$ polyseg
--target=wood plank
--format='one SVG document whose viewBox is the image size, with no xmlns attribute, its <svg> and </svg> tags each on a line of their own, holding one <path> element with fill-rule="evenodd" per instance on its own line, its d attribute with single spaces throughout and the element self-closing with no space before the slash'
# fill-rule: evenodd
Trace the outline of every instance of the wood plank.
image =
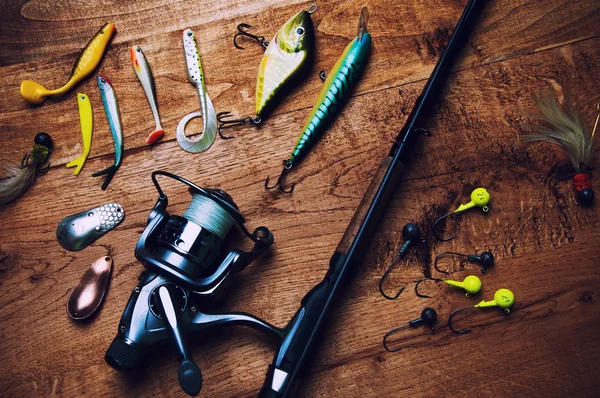
<svg viewBox="0 0 600 398">
<path fill-rule="evenodd" d="M 109 369 L 102 357 L 115 334 L 119 318 L 142 269 L 133 251 L 156 197 L 149 175 L 156 168 L 175 172 L 204 186 L 220 187 L 230 193 L 247 218 L 247 228 L 268 225 L 277 239 L 271 251 L 235 278 L 220 311 L 246 310 L 283 327 L 306 292 L 323 277 L 330 257 L 377 167 L 405 120 L 436 57 L 418 53 L 410 40 L 431 38 L 433 26 L 452 28 L 464 2 L 370 3 L 372 31 L 379 32 L 371 66 L 354 98 L 311 154 L 288 178 L 300 183 L 291 197 L 263 190 L 265 175 L 275 175 L 293 145 L 320 83 L 310 79 L 259 131 L 244 131 L 236 141 L 217 140 L 210 150 L 198 156 L 182 152 L 172 138 L 182 110 L 198 107 L 191 87 L 172 59 L 180 59 L 180 29 L 188 25 L 206 28 L 201 44 L 206 71 L 215 70 L 214 83 L 208 82 L 214 101 L 240 112 L 252 108 L 250 99 L 239 104 L 238 82 L 253 86 L 254 67 L 238 77 L 223 65 L 238 53 L 223 50 L 236 23 L 245 20 L 257 26 L 277 25 L 304 3 L 268 2 L 268 12 L 240 2 L 197 4 L 166 2 L 116 6 L 115 15 L 120 21 L 119 32 L 103 67 L 115 74 L 127 133 L 125 162 L 106 193 L 91 173 L 112 163 L 112 147 L 101 107 L 95 106 L 96 132 L 93 155 L 78 178 L 61 166 L 42 176 L 20 201 L 0 209 L 0 257 L 9 256 L 0 266 L 0 396 L 182 396 L 176 377 L 177 359 L 170 347 L 158 347 L 148 359 L 145 371 L 133 377 Z M 589 126 L 593 123 L 598 95 L 599 44 L 596 5 L 591 2 L 519 2 L 492 3 L 471 43 L 482 40 L 481 52 L 470 48 L 428 127 L 435 135 L 420 144 L 365 259 L 325 334 L 315 363 L 300 390 L 299 396 L 498 395 L 590 395 L 598 386 L 594 364 L 599 353 L 596 329 L 600 316 L 596 304 L 599 285 L 598 206 L 586 210 L 577 205 L 569 182 L 549 181 L 547 173 L 556 160 L 556 150 L 544 145 L 523 147 L 515 142 L 532 106 L 531 95 L 552 87 L 569 90 L 580 104 Z M 53 26 L 62 37 L 48 41 L 37 59 L 23 39 L 22 55 L 8 45 L 0 85 L 9 94 L 0 99 L 1 158 L 14 159 L 29 148 L 39 125 L 51 127 L 59 146 L 52 162 L 60 166 L 79 153 L 80 135 L 73 97 L 27 110 L 11 92 L 33 70 L 60 81 L 53 70 L 68 70 L 83 35 L 64 29 L 64 18 L 76 16 L 78 3 L 64 2 L 47 21 L 23 21 L 19 10 L 43 12 L 45 3 L 10 3 L 0 33 L 0 42 L 29 24 L 38 40 Z M 274 342 L 242 327 L 194 336 L 193 353 L 204 374 L 203 396 L 256 396 L 273 355 Z M 491 250 L 497 258 L 496 267 L 483 276 L 485 298 L 504 285 L 517 294 L 516 309 L 507 318 L 492 309 L 457 322 L 477 327 L 467 336 L 452 336 L 444 323 L 452 309 L 474 302 L 445 285 L 431 286 L 434 298 L 425 300 L 414 297 L 411 282 L 425 275 L 440 276 L 431 268 L 435 254 L 444 250 L 467 252 Z M 66 252 L 55 240 L 55 227 L 64 216 L 114 200 L 125 206 L 126 218 L 122 224 L 82 252 Z M 106 303 L 97 317 L 88 324 L 75 324 L 64 314 L 68 294 L 89 264 L 107 253 L 114 257 L 115 268 Z M 145 48 L 157 78 L 162 116 L 171 127 L 169 139 L 151 149 L 140 146 L 151 126 L 149 111 L 123 50 L 135 40 Z M 333 60 L 353 34 L 358 3 L 327 2 L 315 16 L 323 44 L 315 70 Z M 431 239 L 429 228 L 433 221 L 466 199 L 475 186 L 486 186 L 493 194 L 490 214 L 473 211 L 450 221 L 446 227 L 459 233 L 455 240 L 442 244 Z M 413 329 L 401 353 L 387 354 L 380 344 L 386 330 L 417 316 L 424 305 L 435 306 L 441 317 L 440 329 L 432 336 Z M 425 245 L 411 249 L 386 282 L 387 289 L 410 284 L 398 301 L 385 301 L 376 290 L 379 278 L 401 244 L 401 227 L 409 221 L 418 222 L 427 237 Z M 165 181 L 172 212 L 181 215 L 189 200 L 184 187 Z M 104 20 L 104 8 L 94 8 L 82 23 L 90 35 Z M 480 272 L 473 264 L 449 263 L 455 279 Z M 164 18 L 164 30 L 155 37 L 144 36 L 152 16 Z M 83 83 L 94 104 L 100 102 L 93 81 Z M 413 69 L 389 67 L 402 58 Z M 248 46 L 247 56 L 260 57 L 260 48 Z M 165 15 L 189 7 L 190 14 Z"/>
<path fill-rule="evenodd" d="M 218 112 L 228 109 L 241 116 L 253 112 L 256 69 L 261 55 L 261 46 L 249 44 L 245 53 L 232 47 L 231 38 L 238 23 L 249 22 L 269 36 L 291 15 L 307 5 L 303 3 L 266 2 L 261 8 L 241 2 L 174 2 L 158 1 L 119 5 L 114 9 L 85 7 L 79 2 L 61 2 L 61 7 L 50 7 L 39 1 L 11 5 L 5 18 L 7 23 L 0 28 L 0 41 L 5 49 L 0 59 L 0 87 L 4 87 L 6 95 L 0 98 L 0 127 L 5 141 L 13 144 L 2 152 L 9 159 L 17 159 L 30 148 L 30 137 L 40 130 L 49 129 L 57 144 L 52 164 L 63 165 L 81 153 L 81 136 L 74 92 L 36 107 L 29 106 L 19 95 L 19 82 L 27 77 L 54 87 L 64 84 L 81 49 L 108 17 L 113 18 L 118 32 L 98 70 L 110 78 L 115 85 L 122 115 L 126 150 L 141 148 L 150 154 L 154 150 L 145 146 L 145 138 L 155 128 L 144 94 L 130 65 L 128 46 L 138 44 L 143 48 L 154 73 L 160 110 L 166 133 L 164 140 L 174 140 L 177 123 L 186 114 L 198 109 L 198 101 L 185 73 L 181 48 L 181 30 L 189 26 L 196 30 L 210 95 Z M 379 0 L 370 4 L 370 30 L 374 37 L 373 54 L 364 78 L 357 89 L 356 95 L 427 79 L 465 3 L 431 0 L 410 5 Z M 487 7 L 475 32 L 460 68 L 495 62 L 600 35 L 597 4 L 593 0 L 532 2 L 524 1 L 495 2 Z M 317 76 L 319 70 L 329 70 L 350 39 L 355 36 L 360 1 L 334 1 L 321 4 L 314 17 L 317 34 L 318 57 L 309 77 L 276 110 L 276 114 L 302 109 L 305 117 L 322 85 Z M 77 90 L 88 94 L 93 106 L 95 131 L 91 157 L 102 156 L 113 152 L 112 140 L 94 79 L 90 78 L 78 85 Z M 274 126 L 266 120 L 261 131 L 269 132 Z M 237 133 L 243 136 L 257 132 L 250 128 Z M 190 131 L 199 130 L 200 123 L 191 123 Z"/>
</svg>

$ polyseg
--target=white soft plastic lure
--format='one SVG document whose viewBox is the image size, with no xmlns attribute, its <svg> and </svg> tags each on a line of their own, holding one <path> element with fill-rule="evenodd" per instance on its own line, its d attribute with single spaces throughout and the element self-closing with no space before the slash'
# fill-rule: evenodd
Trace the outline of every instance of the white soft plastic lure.
<svg viewBox="0 0 600 398">
<path fill-rule="evenodd" d="M 134 70 L 143 88 L 151 108 L 156 126 L 154 131 L 147 137 L 146 144 L 151 145 L 164 135 L 164 131 L 160 121 L 157 105 L 154 80 L 148 63 L 140 47 L 136 45 L 130 47 L 130 54 Z"/>
<path fill-rule="evenodd" d="M 217 129 L 217 119 L 215 110 L 211 100 L 206 91 L 205 82 L 197 44 L 196 44 L 194 32 L 190 29 L 183 30 L 183 42 L 187 71 L 189 79 L 197 88 L 201 111 L 191 113 L 183 117 L 179 123 L 177 129 L 177 140 L 179 144 L 186 152 L 197 153 L 207 150 L 213 143 L 216 137 Z M 192 140 L 185 135 L 185 126 L 193 117 L 202 117 L 203 121 L 203 131 L 198 139 Z"/>
</svg>

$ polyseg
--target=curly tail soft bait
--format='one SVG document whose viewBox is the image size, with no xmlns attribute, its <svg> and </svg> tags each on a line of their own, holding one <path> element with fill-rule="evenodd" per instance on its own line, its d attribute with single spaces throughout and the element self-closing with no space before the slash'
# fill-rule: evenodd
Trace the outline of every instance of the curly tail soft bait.
<svg viewBox="0 0 600 398">
<path fill-rule="evenodd" d="M 114 34 L 115 28 L 112 23 L 106 23 L 96 34 L 82 51 L 74 66 L 71 76 L 65 85 L 55 90 L 49 90 L 40 84 L 32 80 L 25 80 L 21 82 L 20 91 L 21 96 L 28 102 L 32 104 L 41 104 L 49 96 L 60 95 L 65 93 L 72 88 L 79 82 L 94 71 L 101 60 L 109 42 Z"/>
<path fill-rule="evenodd" d="M 66 164 L 66 168 L 75 167 L 74 175 L 78 175 L 86 161 L 91 149 L 92 134 L 93 126 L 93 115 L 90 101 L 87 95 L 79 92 L 77 96 L 80 119 L 84 149 L 83 154 L 79 157 Z"/>
<path fill-rule="evenodd" d="M 268 186 L 269 178 L 265 181 L 265 188 L 272 189 L 278 186 L 281 192 L 292 193 L 294 185 L 288 190 L 282 189 L 282 180 L 286 173 L 307 154 L 339 112 L 343 103 L 347 100 L 352 89 L 356 84 L 362 74 L 367 63 L 371 45 L 371 35 L 367 32 L 368 14 L 366 6 L 362 11 L 359 24 L 357 37 L 347 46 L 329 74 L 293 151 L 289 158 L 283 161 L 284 166 L 282 172 L 274 186 Z"/>
<path fill-rule="evenodd" d="M 130 47 L 130 54 L 134 70 L 143 88 L 151 108 L 156 126 L 154 131 L 146 138 L 146 144 L 151 145 L 154 143 L 164 135 L 164 131 L 161 124 L 157 106 L 154 80 L 148 63 L 140 47 L 136 45 Z"/>
<path fill-rule="evenodd" d="M 93 177 L 96 177 L 105 175 L 107 176 L 101 188 L 105 190 L 109 185 L 121 164 L 123 151 L 123 140 L 122 129 L 119 110 L 116 96 L 112 86 L 106 77 L 100 75 L 97 78 L 98 87 L 99 87 L 105 111 L 111 131 L 114 143 L 115 151 L 115 161 L 113 165 L 99 172 L 92 174 Z"/>
<path fill-rule="evenodd" d="M 183 41 L 187 71 L 189 80 L 196 86 L 200 104 L 201 111 L 191 113 L 183 117 L 178 125 L 176 137 L 181 148 L 188 152 L 197 153 L 207 150 L 213 143 L 216 137 L 217 129 L 217 118 L 215 110 L 211 100 L 207 93 L 205 83 L 202 67 L 194 33 L 190 28 L 183 31 Z M 192 118 L 201 116 L 203 120 L 203 131 L 200 137 L 196 140 L 192 140 L 185 135 L 185 126 Z"/>
</svg>

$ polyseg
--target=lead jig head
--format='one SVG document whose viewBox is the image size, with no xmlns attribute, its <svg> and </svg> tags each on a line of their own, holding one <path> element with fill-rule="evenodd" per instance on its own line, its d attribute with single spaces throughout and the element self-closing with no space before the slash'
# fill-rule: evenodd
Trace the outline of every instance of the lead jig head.
<svg viewBox="0 0 600 398">
<path fill-rule="evenodd" d="M 468 275 L 462 282 L 458 281 L 450 280 L 445 280 L 434 278 L 424 278 L 418 281 L 415 286 L 415 292 L 417 296 L 424 298 L 430 298 L 432 297 L 419 293 L 418 287 L 422 282 L 431 280 L 431 281 L 447 283 L 448 285 L 458 287 L 465 290 L 467 296 L 479 293 L 481 289 L 482 284 L 481 279 L 474 275 Z"/>
<path fill-rule="evenodd" d="M 401 348 L 396 348 L 390 349 L 387 345 L 387 338 L 399 330 L 408 327 L 416 327 L 422 324 L 429 326 L 433 330 L 435 326 L 437 319 L 437 315 L 436 311 L 432 308 L 427 307 L 423 309 L 419 318 L 412 320 L 405 324 L 390 330 L 384 336 L 383 341 L 383 345 L 385 349 L 389 352 L 398 352 Z"/>
<path fill-rule="evenodd" d="M 385 298 L 389 300 L 393 300 L 397 299 L 404 289 L 405 287 L 400 288 L 397 293 L 393 296 L 388 296 L 383 290 L 383 284 L 385 280 L 391 271 L 393 267 L 397 262 L 405 253 L 410 245 L 424 239 L 421 236 L 420 229 L 416 223 L 408 223 L 403 227 L 402 232 L 403 238 L 405 242 L 398 252 L 385 272 L 381 278 L 379 282 L 379 288 L 381 295 Z"/>
<path fill-rule="evenodd" d="M 491 301 L 486 301 L 484 300 L 477 304 L 473 306 L 469 306 L 460 308 L 453 311 L 450 316 L 448 320 L 448 325 L 451 330 L 457 334 L 465 334 L 470 332 L 470 329 L 465 329 L 457 330 L 453 328 L 452 323 L 452 319 L 455 314 L 463 310 L 474 308 L 499 307 L 504 310 L 506 314 L 510 313 L 510 308 L 513 306 L 515 298 L 513 292 L 505 288 L 503 288 L 496 291 L 494 295 L 494 299 Z"/>
<path fill-rule="evenodd" d="M 455 235 L 445 238 L 439 236 L 436 230 L 437 225 L 440 221 L 453 214 L 461 212 L 469 209 L 475 207 L 480 207 L 485 212 L 490 211 L 488 206 L 490 199 L 490 195 L 485 188 L 477 188 L 470 194 L 470 202 L 465 204 L 461 204 L 457 209 L 452 212 L 445 215 L 437 219 L 433 225 L 433 231 L 434 235 L 438 240 L 443 241 L 448 241 L 454 238 Z"/>
<path fill-rule="evenodd" d="M 452 255 L 461 256 L 466 258 L 470 261 L 481 265 L 481 272 L 486 273 L 487 269 L 494 265 L 494 257 L 492 253 L 485 251 L 478 255 L 472 255 L 459 253 L 455 252 L 448 251 L 442 252 L 437 255 L 434 261 L 434 267 L 439 273 L 450 274 L 447 271 L 439 269 L 437 263 L 440 256 L 447 255 Z"/>
</svg>

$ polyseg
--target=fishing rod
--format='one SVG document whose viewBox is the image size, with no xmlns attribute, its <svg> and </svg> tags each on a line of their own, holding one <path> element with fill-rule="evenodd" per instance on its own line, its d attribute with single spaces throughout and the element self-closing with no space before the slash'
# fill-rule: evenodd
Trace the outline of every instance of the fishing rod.
<svg viewBox="0 0 600 398">
<path fill-rule="evenodd" d="M 469 31 L 473 26 L 485 0 L 469 0 L 450 38 L 447 46 L 436 65 L 422 92 L 419 96 L 404 126 L 398 135 L 389 153 L 382 161 L 348 227 L 330 260 L 329 269 L 323 280 L 309 291 L 302 300 L 300 307 L 284 330 L 284 338 L 270 366 L 259 397 L 285 397 L 293 394 L 293 389 L 318 341 L 318 337 L 344 284 L 349 282 L 352 270 L 360 263 L 383 213 L 387 207 L 394 191 L 399 183 L 404 167 L 408 162 L 419 135 L 431 135 L 424 127 L 429 119 L 432 108 L 440 95 L 448 74 L 452 68 L 460 50 L 467 41 Z"/>
</svg>

